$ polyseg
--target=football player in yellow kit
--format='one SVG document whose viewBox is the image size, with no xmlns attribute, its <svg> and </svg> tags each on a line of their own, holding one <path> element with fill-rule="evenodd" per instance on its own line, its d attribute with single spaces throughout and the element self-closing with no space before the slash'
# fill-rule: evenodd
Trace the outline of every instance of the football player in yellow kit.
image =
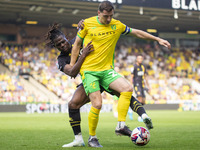
<svg viewBox="0 0 200 150">
<path fill-rule="evenodd" d="M 138 29 L 130 28 L 118 20 L 112 18 L 114 14 L 114 8 L 112 3 L 108 1 L 104 1 L 100 3 L 98 10 L 98 16 L 91 17 L 84 20 L 84 29 L 80 30 L 77 35 L 72 51 L 71 60 L 70 64 L 72 67 L 75 63 L 78 57 L 81 45 L 86 46 L 91 40 L 94 47 L 94 51 L 89 54 L 85 59 L 81 67 L 80 71 L 84 88 L 86 93 L 89 97 L 92 104 L 92 106 L 88 116 L 89 128 L 89 136 L 88 145 L 91 147 L 103 147 L 98 141 L 96 134 L 96 128 L 98 123 L 99 115 L 102 104 L 102 99 L 100 91 L 100 85 L 108 91 L 111 89 L 116 91 L 120 93 L 118 105 L 118 123 L 115 132 L 117 134 L 130 136 L 131 130 L 125 125 L 125 121 L 127 113 L 129 107 L 133 89 L 132 85 L 124 78 L 114 70 L 114 53 L 116 44 L 120 36 L 129 34 L 135 36 L 139 38 L 148 39 L 154 40 L 159 42 L 159 44 L 169 48 L 171 47 L 169 42 L 165 40 L 147 33 Z M 144 120 L 149 116 L 145 116 Z"/>
</svg>

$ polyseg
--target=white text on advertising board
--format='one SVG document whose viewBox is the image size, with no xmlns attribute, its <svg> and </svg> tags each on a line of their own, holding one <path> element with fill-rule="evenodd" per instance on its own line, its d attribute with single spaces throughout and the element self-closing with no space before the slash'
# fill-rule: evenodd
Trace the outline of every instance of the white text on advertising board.
<svg viewBox="0 0 200 150">
<path fill-rule="evenodd" d="M 192 10 L 199 11 L 200 11 L 200 0 L 172 0 L 172 8 L 175 9 Z"/>
</svg>

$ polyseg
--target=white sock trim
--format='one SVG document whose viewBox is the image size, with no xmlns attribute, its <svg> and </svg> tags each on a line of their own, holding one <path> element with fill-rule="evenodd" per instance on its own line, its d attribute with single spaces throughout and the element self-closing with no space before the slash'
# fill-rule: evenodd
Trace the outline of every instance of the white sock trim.
<svg viewBox="0 0 200 150">
<path fill-rule="evenodd" d="M 124 128 L 125 124 L 126 125 L 124 121 L 118 121 L 117 127 L 120 128 Z"/>
<path fill-rule="evenodd" d="M 95 138 L 97 138 L 96 134 L 95 136 L 91 136 L 90 134 L 90 139 Z"/>
<path fill-rule="evenodd" d="M 75 140 L 82 141 L 83 141 L 83 138 L 81 133 L 77 134 L 79 135 L 75 135 Z"/>
<path fill-rule="evenodd" d="M 142 119 L 149 118 L 147 114 L 145 113 L 144 114 L 143 113 L 141 117 Z"/>
</svg>

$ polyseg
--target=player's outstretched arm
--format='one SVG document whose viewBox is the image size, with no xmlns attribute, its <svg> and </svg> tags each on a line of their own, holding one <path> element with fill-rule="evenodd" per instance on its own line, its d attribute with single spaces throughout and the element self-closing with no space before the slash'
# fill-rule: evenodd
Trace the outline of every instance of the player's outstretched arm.
<svg viewBox="0 0 200 150">
<path fill-rule="evenodd" d="M 171 47 L 171 45 L 168 41 L 158 37 L 152 35 L 146 32 L 141 30 L 135 29 L 132 28 L 132 30 L 130 34 L 139 38 L 144 39 L 152 40 L 156 41 L 161 45 L 167 47 L 169 50 Z"/>
<path fill-rule="evenodd" d="M 70 64 L 65 65 L 64 69 L 64 73 L 72 77 L 76 77 L 80 70 L 81 66 L 84 61 L 84 60 L 86 57 L 87 56 L 88 56 L 90 52 L 94 51 L 94 49 L 91 41 L 89 44 L 88 42 L 88 45 L 82 49 L 82 53 L 79 58 L 77 62 L 76 62 L 74 66 L 68 65 Z"/>
<path fill-rule="evenodd" d="M 74 66 L 74 65 L 76 62 L 77 58 L 78 58 L 81 47 L 82 42 L 83 40 L 77 36 L 76 35 L 76 39 L 74 45 L 72 49 L 71 56 L 71 60 L 70 65 L 73 66 Z"/>
</svg>

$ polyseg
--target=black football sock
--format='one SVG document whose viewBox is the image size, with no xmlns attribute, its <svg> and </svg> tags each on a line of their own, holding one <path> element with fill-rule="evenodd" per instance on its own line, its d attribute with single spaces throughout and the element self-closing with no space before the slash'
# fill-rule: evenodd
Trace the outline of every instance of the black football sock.
<svg viewBox="0 0 200 150">
<path fill-rule="evenodd" d="M 74 133 L 74 135 L 78 135 L 81 131 L 80 122 L 81 124 L 80 109 L 70 109 L 69 107 L 69 121 Z"/>
<path fill-rule="evenodd" d="M 135 112 L 140 116 L 144 113 L 146 113 L 146 112 L 141 103 L 133 96 L 132 95 L 130 105 L 131 109 Z"/>
</svg>

